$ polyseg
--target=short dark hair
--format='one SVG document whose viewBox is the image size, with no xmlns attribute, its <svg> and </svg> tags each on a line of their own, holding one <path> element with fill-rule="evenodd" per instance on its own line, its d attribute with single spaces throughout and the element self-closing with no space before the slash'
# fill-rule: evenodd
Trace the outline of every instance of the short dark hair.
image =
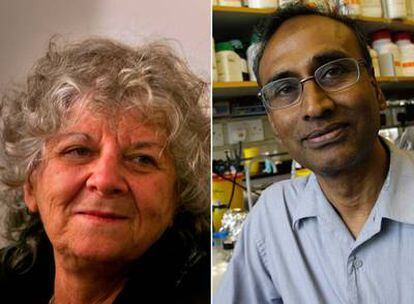
<svg viewBox="0 0 414 304">
<path fill-rule="evenodd" d="M 323 7 L 319 6 L 313 7 L 297 2 L 290 4 L 283 8 L 276 11 L 263 21 L 256 29 L 260 40 L 259 39 L 260 46 L 254 62 L 253 69 L 260 86 L 261 84 L 259 73 L 259 65 L 267 45 L 270 39 L 283 23 L 292 18 L 300 16 L 313 15 L 326 17 L 339 22 L 347 26 L 354 34 L 356 38 L 364 60 L 365 60 L 366 66 L 370 74 L 373 75 L 372 62 L 368 47 L 368 41 L 366 35 L 356 21 L 339 13 L 339 7 Z"/>
</svg>

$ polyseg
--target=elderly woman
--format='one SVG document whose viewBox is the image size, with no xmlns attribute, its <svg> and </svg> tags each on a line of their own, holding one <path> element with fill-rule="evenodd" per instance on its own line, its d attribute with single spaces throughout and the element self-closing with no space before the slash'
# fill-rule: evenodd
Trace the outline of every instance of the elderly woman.
<svg viewBox="0 0 414 304">
<path fill-rule="evenodd" d="M 208 117 L 206 84 L 191 72 L 182 60 L 165 43 L 152 43 L 135 49 L 106 39 L 94 39 L 63 47 L 52 42 L 46 55 L 38 61 L 28 79 L 26 88 L 3 97 L 1 107 L 1 164 L 2 200 L 7 206 L 7 236 L 12 243 L 1 251 L 0 287 L 0 303 L 209 303 L 210 286 L 209 257 L 209 178 L 210 127 Z"/>
</svg>

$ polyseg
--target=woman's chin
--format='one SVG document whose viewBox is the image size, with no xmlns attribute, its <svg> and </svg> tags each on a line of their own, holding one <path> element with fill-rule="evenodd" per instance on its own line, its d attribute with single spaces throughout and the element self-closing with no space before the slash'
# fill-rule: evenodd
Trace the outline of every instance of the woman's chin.
<svg viewBox="0 0 414 304">
<path fill-rule="evenodd" d="M 63 246 L 56 246 L 57 253 L 63 257 L 63 260 L 69 260 L 73 259 L 79 262 L 81 261 L 93 263 L 119 263 L 132 261 L 141 255 L 139 248 L 131 248 L 128 246 L 123 246 L 120 243 L 113 240 L 88 240 L 87 238 L 77 242 L 66 244 Z"/>
</svg>

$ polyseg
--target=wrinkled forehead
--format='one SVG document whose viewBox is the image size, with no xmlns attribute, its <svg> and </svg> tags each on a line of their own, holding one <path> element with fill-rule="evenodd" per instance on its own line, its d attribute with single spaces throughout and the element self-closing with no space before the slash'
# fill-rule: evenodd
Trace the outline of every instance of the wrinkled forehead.
<svg viewBox="0 0 414 304">
<path fill-rule="evenodd" d="M 158 131 L 157 133 L 165 135 L 167 130 L 164 113 L 155 109 L 144 103 L 140 103 L 135 100 L 109 101 L 96 100 L 92 95 L 86 95 L 73 102 L 73 103 L 64 115 L 61 126 L 60 127 L 58 133 L 81 125 L 86 125 L 92 128 L 96 125 L 104 124 L 109 129 L 115 132 L 126 130 L 131 131 L 142 126 L 150 127 Z"/>
<path fill-rule="evenodd" d="M 312 61 L 317 57 L 326 53 L 343 53 L 345 57 L 350 57 L 358 59 L 362 57 L 362 53 L 358 44 L 358 40 L 352 30 L 344 24 L 328 17 L 311 15 L 309 16 L 299 16 L 288 20 L 282 24 L 269 40 L 262 57 L 259 68 L 260 78 L 263 84 L 276 73 L 281 71 L 294 72 L 298 70 L 303 70 L 312 65 Z"/>
</svg>

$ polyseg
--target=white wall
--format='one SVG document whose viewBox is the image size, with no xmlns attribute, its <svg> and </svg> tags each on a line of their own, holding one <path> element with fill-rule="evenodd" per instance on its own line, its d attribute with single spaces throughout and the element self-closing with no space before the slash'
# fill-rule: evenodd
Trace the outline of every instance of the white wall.
<svg viewBox="0 0 414 304">
<path fill-rule="evenodd" d="M 210 18 L 211 5 L 209 0 L 146 0 L 29 0 L 0 0 L 0 90 L 12 81 L 22 81 L 25 75 L 36 59 L 44 54 L 49 38 L 55 34 L 60 34 L 68 41 L 90 36 L 105 36 L 117 39 L 131 44 L 135 44 L 150 39 L 167 37 L 180 42 L 180 46 L 192 69 L 206 78 L 210 79 L 210 41 L 211 33 Z"/>
</svg>

